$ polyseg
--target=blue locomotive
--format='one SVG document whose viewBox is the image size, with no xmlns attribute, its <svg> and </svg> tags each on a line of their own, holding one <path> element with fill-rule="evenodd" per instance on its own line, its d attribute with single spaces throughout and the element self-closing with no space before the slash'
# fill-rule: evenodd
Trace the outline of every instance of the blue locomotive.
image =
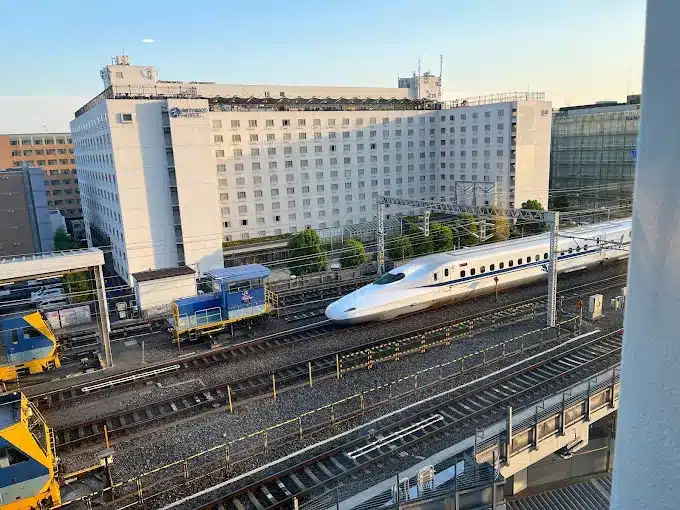
<svg viewBox="0 0 680 510">
<path fill-rule="evenodd" d="M 195 340 L 201 337 L 222 332 L 229 326 L 236 322 L 257 317 L 270 313 L 272 296 L 267 286 L 267 280 L 271 272 L 267 267 L 257 264 L 245 265 L 213 270 L 207 273 L 212 292 L 174 300 L 173 305 L 173 332 L 175 341 Z"/>
</svg>

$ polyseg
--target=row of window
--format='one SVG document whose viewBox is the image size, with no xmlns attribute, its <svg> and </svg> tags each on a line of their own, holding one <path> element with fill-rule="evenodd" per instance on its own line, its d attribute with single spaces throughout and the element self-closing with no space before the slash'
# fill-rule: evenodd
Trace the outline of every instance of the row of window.
<svg viewBox="0 0 680 510">
<path fill-rule="evenodd" d="M 44 149 L 28 150 L 13 150 L 11 153 L 12 156 L 19 156 L 58 155 L 73 154 L 73 149 L 59 148 L 61 149 L 50 149 L 42 150 Z"/>
<path fill-rule="evenodd" d="M 250 157 L 255 158 L 260 157 L 262 151 L 258 148 L 250 148 Z M 233 156 L 238 159 L 244 155 L 242 149 L 238 148 L 233 150 Z M 215 154 L 216 158 L 226 158 L 224 149 L 216 149 Z M 456 157 L 455 151 L 450 151 L 448 155 L 445 151 L 441 151 L 439 157 Z M 270 157 L 276 157 L 277 153 L 276 148 L 269 148 L 266 154 Z M 504 157 L 504 149 L 496 149 L 496 157 Z M 315 146 L 315 154 L 321 154 L 324 152 L 322 146 Z M 288 147 L 284 149 L 284 156 L 288 155 L 292 155 L 292 148 Z M 416 160 L 415 153 L 407 153 L 407 160 Z M 351 157 L 343 157 L 343 164 L 352 164 Z M 329 148 L 329 152 L 333 153 L 338 151 L 338 147 L 332 144 Z M 396 161 L 402 161 L 405 156 L 399 153 L 394 156 Z M 487 158 L 491 157 L 491 151 L 487 149 L 483 151 L 483 156 Z M 361 164 L 365 162 L 365 156 L 357 156 L 357 163 Z M 370 155 L 370 162 L 378 162 L 378 155 Z M 426 159 L 428 153 L 424 152 L 419 152 L 419 159 Z M 392 156 L 389 154 L 383 154 L 383 161 L 390 161 Z M 307 154 L 307 147 L 300 147 L 299 152 L 303 155 Z M 467 150 L 461 150 L 458 157 L 467 157 Z M 479 150 L 471 150 L 471 157 L 478 157 Z M 430 151 L 429 158 L 436 158 L 436 151 Z M 389 144 L 384 144 L 383 150 L 389 150 Z M 375 144 L 371 144 L 371 152 L 376 150 Z M 360 147 L 359 152 L 363 150 L 363 144 L 359 144 Z M 344 152 L 349 152 L 350 150 L 347 145 Z M 332 164 L 338 164 L 336 158 Z M 293 161 L 290 161 L 291 166 Z"/>
<path fill-rule="evenodd" d="M 10 146 L 17 146 L 21 144 L 22 146 L 33 145 L 51 145 L 56 144 L 60 145 L 67 144 L 71 144 L 72 140 L 70 136 L 65 137 L 61 136 L 57 137 L 45 136 L 39 137 L 36 136 L 32 137 L 10 138 Z"/>
<path fill-rule="evenodd" d="M 398 117 L 392 120 L 386 117 L 381 120 L 382 125 L 387 125 L 393 122 L 398 125 L 402 123 L 402 118 Z M 256 119 L 249 119 L 246 127 L 253 129 L 261 127 Z M 239 129 L 242 122 L 238 119 L 232 119 L 229 126 L 233 129 Z M 281 128 L 287 128 L 292 126 L 291 119 L 281 119 L 280 124 Z M 303 118 L 299 118 L 296 122 L 297 127 L 307 127 L 307 119 Z M 216 129 L 222 128 L 222 121 L 215 118 L 212 122 L 212 127 Z M 266 119 L 264 127 L 271 128 L 275 127 L 275 119 Z M 360 126 L 364 125 L 364 118 L 356 118 L 353 125 Z M 350 118 L 343 118 L 340 125 L 348 126 L 352 123 Z M 337 125 L 334 117 L 327 119 L 327 126 L 333 126 Z M 377 118 L 371 116 L 368 120 L 369 125 L 377 125 Z M 322 126 L 321 119 L 312 119 L 312 126 Z M 414 117 L 406 117 L 406 124 L 415 124 Z M 497 117 L 504 117 L 506 111 L 502 110 L 497 110 Z M 422 125 L 426 124 L 426 117 L 420 116 L 418 122 Z M 471 119 L 479 119 L 479 113 L 474 111 L 471 115 Z M 491 111 L 484 112 L 484 119 L 491 119 Z M 448 121 L 452 122 L 456 120 L 456 115 L 448 115 Z M 436 118 L 433 116 L 428 117 L 430 125 L 436 122 Z M 467 120 L 467 114 L 461 114 L 458 119 L 462 121 Z M 441 115 L 440 122 L 447 122 L 447 116 Z"/>
<path fill-rule="evenodd" d="M 571 254 L 575 252 L 588 251 L 588 246 L 587 244 L 582 247 L 580 246 L 575 249 L 570 247 L 567 251 L 561 251 L 558 256 L 563 256 L 566 254 Z M 507 268 L 514 267 L 515 263 L 514 258 L 507 261 Z M 498 269 L 502 271 L 506 266 L 505 262 L 498 262 Z M 450 272 L 448 268 L 444 268 L 444 278 L 449 278 Z M 486 266 L 482 265 L 479 269 L 479 273 L 482 274 L 486 272 Z M 541 260 L 540 254 L 536 254 L 533 258 L 533 261 L 537 262 Z M 489 264 L 489 271 L 496 271 L 496 264 Z M 469 273 L 472 277 L 477 273 L 476 268 L 471 268 Z M 520 257 L 517 260 L 517 265 L 522 265 L 524 262 L 524 258 Z M 466 270 L 460 270 L 460 278 L 466 277 Z M 532 256 L 526 256 L 526 262 L 527 264 L 532 262 Z M 543 254 L 543 260 L 549 260 L 549 255 L 547 252 Z M 438 281 L 438 271 L 433 274 L 433 280 Z M 599 245 L 599 238 L 597 242 Z"/>
<path fill-rule="evenodd" d="M 341 133 L 343 139 L 350 139 L 353 132 L 356 138 L 364 138 L 364 131 L 357 131 L 355 132 L 345 131 Z M 260 135 L 252 132 L 249 136 L 249 142 L 254 143 L 260 141 Z M 243 141 L 241 134 L 233 134 L 231 138 L 232 143 L 237 144 Z M 306 132 L 298 132 L 297 137 L 297 141 L 306 141 L 309 139 Z M 216 133 L 213 137 L 213 143 L 224 143 L 224 136 Z M 268 133 L 266 136 L 266 142 L 276 142 L 276 133 Z M 292 134 L 284 132 L 281 139 L 285 142 L 292 141 Z M 323 136 L 321 132 L 313 132 L 313 140 L 322 140 Z M 337 139 L 337 132 L 328 132 L 326 137 L 330 140 Z M 377 138 L 377 130 L 370 130 L 368 138 Z M 390 138 L 390 130 L 383 130 L 382 134 L 383 138 Z M 398 129 L 394 131 L 394 136 L 398 137 L 403 136 L 403 131 Z M 406 133 L 408 137 L 414 137 L 414 129 L 408 129 Z M 491 125 L 484 125 L 484 132 L 491 132 Z M 472 133 L 478 133 L 478 126 L 472 126 Z M 426 136 L 425 130 L 420 130 L 419 134 L 421 138 Z M 498 124 L 497 129 L 501 132 L 504 128 L 504 124 Z M 466 133 L 466 126 L 460 127 L 460 133 Z M 440 128 L 440 134 L 447 134 L 446 128 Z M 449 134 L 455 133 L 455 128 L 452 127 L 448 129 Z M 436 134 L 434 129 L 430 129 L 429 135 L 433 136 Z M 442 140 L 442 145 L 444 144 L 444 140 Z M 424 144 L 423 140 L 420 144 Z"/>
</svg>

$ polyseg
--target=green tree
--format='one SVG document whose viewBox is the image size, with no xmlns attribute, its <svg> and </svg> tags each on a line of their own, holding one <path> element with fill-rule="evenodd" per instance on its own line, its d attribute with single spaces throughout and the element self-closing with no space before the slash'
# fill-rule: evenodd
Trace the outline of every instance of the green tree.
<svg viewBox="0 0 680 510">
<path fill-rule="evenodd" d="M 510 235 L 510 223 L 509 219 L 503 216 L 495 216 L 492 221 L 494 226 L 494 234 L 493 241 L 504 241 L 508 239 Z"/>
<path fill-rule="evenodd" d="M 73 241 L 63 228 L 58 228 L 54 234 L 54 251 L 60 251 L 69 250 L 77 248 L 77 244 Z"/>
<path fill-rule="evenodd" d="M 388 245 L 387 252 L 388 257 L 393 261 L 402 260 L 409 257 L 413 254 L 413 250 L 411 242 L 409 238 L 403 235 L 399 235 L 387 241 L 386 245 Z"/>
<path fill-rule="evenodd" d="M 453 235 L 451 228 L 445 225 L 437 223 L 430 225 L 430 238 L 431 236 L 434 251 L 441 251 L 450 250 L 452 245 Z"/>
<path fill-rule="evenodd" d="M 558 196 L 549 200 L 549 206 L 551 210 L 562 210 L 567 209 L 570 205 L 569 199 L 564 196 Z"/>
<path fill-rule="evenodd" d="M 297 233 L 290 237 L 288 244 L 289 253 L 291 260 L 288 264 L 289 269 L 292 274 L 297 276 L 321 271 L 327 268 L 327 254 L 322 250 L 320 238 L 314 230 L 310 229 L 305 229 L 304 231 Z"/>
<path fill-rule="evenodd" d="M 355 267 L 367 262 L 368 258 L 363 245 L 359 240 L 350 239 L 345 244 L 340 261 L 341 267 L 346 268 Z"/>
<path fill-rule="evenodd" d="M 532 222 L 522 221 L 518 222 L 517 226 L 520 231 L 523 229 L 525 235 L 531 235 L 536 234 L 547 231 L 548 227 L 545 223 L 541 222 Z M 535 200 L 529 200 L 522 203 L 521 206 L 522 209 L 526 209 L 540 211 L 544 210 L 542 205 L 539 201 Z"/>
<path fill-rule="evenodd" d="M 91 298 L 91 290 L 89 285 L 87 272 L 82 271 L 80 272 L 66 274 L 63 279 L 67 289 L 68 295 L 72 303 L 88 302 Z"/>
<path fill-rule="evenodd" d="M 414 256 L 422 256 L 431 253 L 433 250 L 433 241 L 431 236 L 425 237 L 423 232 L 421 231 L 414 234 L 412 238 L 412 250 Z"/>
<path fill-rule="evenodd" d="M 469 213 L 462 213 L 458 215 L 454 224 L 458 234 L 457 239 L 461 246 L 475 246 L 478 242 L 478 237 L 475 235 L 478 234 L 478 225 L 475 223 L 476 217 Z"/>
</svg>

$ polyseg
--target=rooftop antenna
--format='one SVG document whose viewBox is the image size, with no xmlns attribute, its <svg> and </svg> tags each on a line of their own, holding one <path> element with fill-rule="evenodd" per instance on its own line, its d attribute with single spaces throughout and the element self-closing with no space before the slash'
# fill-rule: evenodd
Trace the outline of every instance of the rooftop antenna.
<svg viewBox="0 0 680 510">
<path fill-rule="evenodd" d="M 441 82 L 442 75 L 443 69 L 443 54 L 440 54 L 440 71 L 439 75 L 440 81 Z"/>
<path fill-rule="evenodd" d="M 419 58 L 418 63 L 418 72 L 417 91 L 417 99 L 420 99 L 420 91 L 421 71 L 421 62 Z"/>
</svg>

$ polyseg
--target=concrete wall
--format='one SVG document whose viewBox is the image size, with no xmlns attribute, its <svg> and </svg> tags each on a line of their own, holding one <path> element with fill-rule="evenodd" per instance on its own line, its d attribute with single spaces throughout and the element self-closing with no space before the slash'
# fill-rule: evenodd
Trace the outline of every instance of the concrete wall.
<svg viewBox="0 0 680 510">
<path fill-rule="evenodd" d="M 551 127 L 552 116 L 551 111 L 551 103 L 546 101 L 527 101 L 517 103 L 517 124 L 515 198 L 515 206 L 520 207 L 522 202 L 529 200 L 538 200 L 546 210 L 548 203 Z"/>
<path fill-rule="evenodd" d="M 211 117 L 207 113 L 194 117 L 181 116 L 177 117 L 169 116 L 170 123 L 179 208 L 185 264 L 194 268 L 201 274 L 209 270 L 224 267 L 220 207 L 215 154 L 212 148 L 213 144 L 211 126 Z M 168 112 L 175 108 L 208 108 L 207 100 L 181 100 L 173 99 L 167 101 Z"/>
<path fill-rule="evenodd" d="M 43 171 L 39 168 L 31 168 L 26 170 L 24 181 L 26 192 L 29 197 L 29 203 L 32 202 L 32 210 L 28 212 L 32 215 L 32 222 L 34 235 L 38 237 L 39 252 L 49 252 L 54 251 L 54 239 L 46 192 L 46 188 L 43 177 Z"/>
<path fill-rule="evenodd" d="M 154 308 L 168 308 L 174 299 L 190 296 L 195 296 L 197 292 L 196 285 L 196 280 L 194 275 L 184 275 L 175 277 L 139 282 L 135 281 L 134 285 L 136 301 L 143 314 L 152 313 Z"/>
<path fill-rule="evenodd" d="M 0 209 L 0 256 L 28 254 L 40 251 L 40 248 L 33 236 L 33 229 L 31 223 L 31 217 L 29 213 L 29 206 L 25 191 L 23 175 L 20 171 L 1 171 L 0 176 L 0 201 L 2 205 Z"/>
</svg>

